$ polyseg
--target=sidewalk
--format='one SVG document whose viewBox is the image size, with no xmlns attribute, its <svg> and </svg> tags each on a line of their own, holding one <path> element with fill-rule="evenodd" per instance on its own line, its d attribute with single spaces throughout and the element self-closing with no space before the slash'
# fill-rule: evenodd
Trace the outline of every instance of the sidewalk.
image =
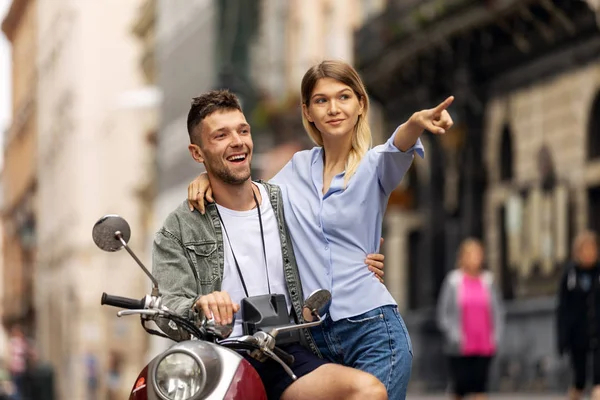
<svg viewBox="0 0 600 400">
<path fill-rule="evenodd" d="M 554 394 L 556 393 L 549 394 L 537 393 L 539 394 L 521 393 L 508 393 L 496 394 L 497 393 L 489 395 L 489 400 L 566 400 L 566 395 Z M 407 394 L 407 400 L 451 400 L 450 396 L 443 394 L 434 395 L 432 394 Z"/>
</svg>

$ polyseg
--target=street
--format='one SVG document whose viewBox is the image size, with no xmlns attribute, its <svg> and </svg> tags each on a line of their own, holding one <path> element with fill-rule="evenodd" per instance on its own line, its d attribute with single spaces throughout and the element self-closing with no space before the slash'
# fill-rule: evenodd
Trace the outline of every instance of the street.
<svg viewBox="0 0 600 400">
<path fill-rule="evenodd" d="M 511 393 L 503 393 L 501 394 L 491 394 L 488 400 L 563 400 L 567 397 L 565 395 L 553 394 L 545 394 Z M 440 394 L 436 395 L 430 394 L 408 394 L 407 400 L 448 400 L 452 398 L 445 394 Z"/>
</svg>

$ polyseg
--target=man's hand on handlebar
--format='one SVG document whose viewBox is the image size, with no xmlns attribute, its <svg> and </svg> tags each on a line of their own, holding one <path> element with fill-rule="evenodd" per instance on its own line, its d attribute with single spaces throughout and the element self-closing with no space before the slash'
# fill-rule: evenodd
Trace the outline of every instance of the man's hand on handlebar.
<svg viewBox="0 0 600 400">
<path fill-rule="evenodd" d="M 237 312 L 240 308 L 239 304 L 233 303 L 228 293 L 223 291 L 217 291 L 200 297 L 196 303 L 195 308 L 202 311 L 207 318 L 214 318 L 216 324 L 224 325 L 232 323 L 233 319 L 233 314 Z"/>
</svg>

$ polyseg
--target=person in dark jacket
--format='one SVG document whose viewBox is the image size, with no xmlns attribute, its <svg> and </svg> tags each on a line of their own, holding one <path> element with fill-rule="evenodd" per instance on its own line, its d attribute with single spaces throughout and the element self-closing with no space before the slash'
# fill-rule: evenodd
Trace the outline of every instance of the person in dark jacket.
<svg viewBox="0 0 600 400">
<path fill-rule="evenodd" d="M 586 230 L 575 238 L 572 249 L 573 261 L 568 264 L 560 284 L 557 314 L 557 328 L 558 350 L 559 354 L 569 354 L 573 376 L 572 386 L 569 392 L 569 399 L 576 400 L 581 398 L 586 384 L 588 359 L 592 357 L 592 400 L 600 400 L 600 263 L 598 257 L 598 239 L 596 233 Z"/>
</svg>

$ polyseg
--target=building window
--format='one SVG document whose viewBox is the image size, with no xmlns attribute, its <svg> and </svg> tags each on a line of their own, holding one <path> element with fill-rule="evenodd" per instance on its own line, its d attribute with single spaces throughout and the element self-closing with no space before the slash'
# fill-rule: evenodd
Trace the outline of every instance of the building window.
<svg viewBox="0 0 600 400">
<path fill-rule="evenodd" d="M 588 129 L 588 137 L 587 141 L 588 155 L 588 159 L 600 159 L 600 93 L 598 93 L 594 101 L 591 111 L 591 116 Z"/>
<path fill-rule="evenodd" d="M 423 236 L 420 230 L 413 230 L 408 235 L 408 262 L 409 274 L 408 297 L 408 303 L 409 309 L 413 310 L 423 306 L 424 305 L 422 288 L 423 286 L 423 281 L 425 278 L 422 270 L 423 266 L 420 262 L 422 261 L 421 252 L 423 245 Z"/>
<path fill-rule="evenodd" d="M 501 205 L 498 209 L 498 224 L 499 254 L 500 278 L 500 287 L 502 295 L 504 299 L 514 299 L 514 292 L 512 272 L 509 259 L 510 258 L 509 247 L 509 234 L 507 231 L 507 208 L 505 205 Z"/>
<path fill-rule="evenodd" d="M 418 209 L 419 201 L 419 187 L 417 165 L 413 164 L 398 187 L 392 192 L 388 201 L 388 207 L 397 207 L 406 211 Z"/>
<path fill-rule="evenodd" d="M 600 232 L 600 187 L 593 187 L 588 189 L 588 229 L 594 230 L 596 232 Z"/>
<path fill-rule="evenodd" d="M 512 180 L 513 176 L 513 155 L 512 134 L 510 129 L 507 124 L 503 129 L 501 138 L 500 155 L 500 180 L 503 182 Z"/>
</svg>

